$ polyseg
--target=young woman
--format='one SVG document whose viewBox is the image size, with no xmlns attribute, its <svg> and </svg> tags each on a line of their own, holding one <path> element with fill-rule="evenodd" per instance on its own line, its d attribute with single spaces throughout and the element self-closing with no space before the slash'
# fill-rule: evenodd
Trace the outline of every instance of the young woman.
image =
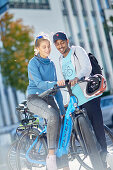
<svg viewBox="0 0 113 170">
<path fill-rule="evenodd" d="M 28 72 L 29 84 L 27 90 L 28 95 L 27 102 L 29 110 L 35 114 L 47 120 L 47 133 L 48 151 L 48 155 L 46 160 L 47 164 L 47 169 L 50 170 L 57 170 L 56 159 L 55 151 L 56 145 L 56 141 L 58 133 L 58 126 L 60 126 L 60 114 L 65 114 L 65 110 L 63 104 L 63 99 L 60 90 L 58 90 L 55 96 L 55 98 L 59 107 L 59 110 L 54 100 L 54 97 L 50 96 L 47 97 L 43 99 L 39 98 L 38 95 L 39 94 L 43 92 L 57 84 L 57 79 L 56 72 L 54 64 L 48 57 L 50 55 L 51 49 L 50 41 L 46 35 L 41 34 L 36 37 L 35 44 L 35 56 L 29 61 L 28 68 Z M 48 107 L 48 105 L 50 106 L 52 107 Z"/>
</svg>

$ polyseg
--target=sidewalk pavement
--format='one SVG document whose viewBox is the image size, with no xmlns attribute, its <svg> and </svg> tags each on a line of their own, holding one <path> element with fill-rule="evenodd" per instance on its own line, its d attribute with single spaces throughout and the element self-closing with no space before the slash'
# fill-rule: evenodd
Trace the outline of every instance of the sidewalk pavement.
<svg viewBox="0 0 113 170">
<path fill-rule="evenodd" d="M 9 147 L 11 143 L 11 139 L 10 135 L 3 135 L 5 136 L 0 136 L 0 170 L 11 170 L 8 168 L 7 159 L 7 155 Z M 113 170 L 113 145 L 112 148 L 110 146 L 111 154 L 110 152 L 107 156 L 107 161 L 111 168 Z M 79 162 L 76 160 L 72 161 L 69 162 L 70 170 L 79 170 L 80 166 Z M 44 168 L 32 168 L 32 170 L 46 170 L 45 166 Z M 85 168 L 81 167 L 81 170 L 85 170 Z M 90 160 L 86 159 L 87 162 L 90 162 L 88 161 Z M 23 168 L 25 169 L 21 169 L 24 170 L 29 170 L 27 169 Z"/>
<path fill-rule="evenodd" d="M 70 170 L 79 170 L 80 166 L 79 162 L 76 160 L 69 162 L 69 164 Z M 109 165 L 111 168 L 111 170 L 113 170 L 113 154 L 108 154 L 107 159 L 107 161 Z M 39 169 L 41 168 L 32 168 L 32 170 L 46 170 L 45 166 L 44 168 Z M 80 170 L 87 170 L 84 168 L 82 166 Z M 87 162 L 89 162 L 88 158 L 86 161 Z M 26 170 L 28 169 L 24 169 L 22 170 Z M 60 170 L 62 170 L 61 168 Z"/>
<path fill-rule="evenodd" d="M 8 168 L 7 161 L 7 153 L 9 146 L 8 145 L 3 147 L 0 147 L 0 170 L 11 170 Z M 72 161 L 69 162 L 70 170 L 79 170 L 80 166 L 79 162 L 76 160 Z M 107 161 L 111 168 L 113 170 L 113 154 L 108 154 L 107 159 Z M 32 168 L 32 170 L 46 170 L 45 166 L 44 168 Z M 81 170 L 85 170 L 85 168 L 81 167 Z M 24 170 L 29 170 L 27 169 L 23 168 L 25 169 L 21 169 Z M 88 159 L 85 161 L 89 162 Z"/>
</svg>

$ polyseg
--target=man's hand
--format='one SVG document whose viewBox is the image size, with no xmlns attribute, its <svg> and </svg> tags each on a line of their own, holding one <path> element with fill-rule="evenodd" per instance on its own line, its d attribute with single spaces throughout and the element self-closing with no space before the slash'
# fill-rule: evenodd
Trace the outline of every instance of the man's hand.
<svg viewBox="0 0 113 170">
<path fill-rule="evenodd" d="M 76 84 L 77 84 L 77 83 L 79 79 L 76 77 L 68 82 L 70 83 L 68 84 L 72 84 L 70 85 L 73 86 Z"/>
<path fill-rule="evenodd" d="M 65 80 L 61 80 L 57 81 L 58 86 L 64 86 L 65 84 Z"/>
</svg>

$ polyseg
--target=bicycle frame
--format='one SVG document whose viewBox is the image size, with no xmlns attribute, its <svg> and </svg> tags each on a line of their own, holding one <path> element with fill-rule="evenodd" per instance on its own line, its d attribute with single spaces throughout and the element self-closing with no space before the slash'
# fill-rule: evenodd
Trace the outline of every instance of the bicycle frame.
<svg viewBox="0 0 113 170">
<path fill-rule="evenodd" d="M 66 154 L 68 154 L 68 151 L 70 139 L 71 135 L 72 129 L 73 124 L 71 114 L 75 111 L 76 107 L 78 110 L 79 108 L 77 105 L 77 100 L 75 96 L 71 96 L 70 99 L 70 101 L 68 105 L 64 120 L 64 123 L 61 124 L 61 128 L 60 135 L 59 139 L 58 148 L 56 152 L 57 157 L 60 157 Z"/>
<path fill-rule="evenodd" d="M 60 157 L 66 154 L 68 154 L 68 151 L 70 139 L 72 130 L 72 126 L 73 126 L 71 114 L 75 111 L 76 107 L 78 110 L 79 108 L 77 105 L 77 100 L 75 96 L 71 96 L 70 99 L 70 101 L 68 105 L 66 113 L 64 119 L 64 123 L 61 124 L 61 128 L 60 135 L 59 139 L 58 146 L 56 153 L 57 157 Z M 29 162 L 37 164 L 41 164 L 46 165 L 46 162 L 44 162 L 33 160 L 29 157 L 29 153 L 36 144 L 38 140 L 38 136 L 33 143 L 27 151 L 26 154 L 26 158 Z M 45 126 L 43 130 L 41 131 L 43 132 L 40 132 L 39 136 L 45 133 L 47 133 L 47 126 Z M 40 147 L 41 149 L 41 146 Z"/>
<path fill-rule="evenodd" d="M 70 140 L 72 129 L 73 123 L 72 118 L 72 114 L 75 110 L 79 110 L 79 108 L 77 98 L 73 95 L 71 90 L 68 84 L 68 83 L 67 81 L 66 85 L 68 89 L 68 91 L 70 95 L 70 99 L 66 112 L 64 119 L 64 122 L 61 123 L 61 127 L 60 134 L 59 138 L 58 147 L 56 151 L 56 156 L 59 157 L 60 157 L 64 155 L 69 153 L 68 152 Z M 35 144 L 38 139 L 37 137 L 36 139 L 33 143 L 32 145 L 28 150 L 26 154 L 26 156 L 27 160 L 33 163 L 35 162 L 35 163 L 37 162 L 38 164 L 42 163 L 40 164 L 46 164 L 43 162 L 35 161 L 36 160 L 31 160 L 29 157 L 29 152 Z M 47 96 L 47 93 L 49 93 L 53 91 L 53 89 L 49 89 L 48 92 L 44 92 Z M 46 133 L 47 129 L 46 128 L 46 132 L 45 130 L 41 132 L 41 134 Z M 40 97 L 43 97 L 43 95 L 40 95 Z"/>
</svg>

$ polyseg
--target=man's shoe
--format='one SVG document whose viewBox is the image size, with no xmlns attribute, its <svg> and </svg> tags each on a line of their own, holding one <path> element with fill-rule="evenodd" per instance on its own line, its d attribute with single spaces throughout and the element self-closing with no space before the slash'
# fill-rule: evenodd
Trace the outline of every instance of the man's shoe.
<svg viewBox="0 0 113 170">
<path fill-rule="evenodd" d="M 100 153 L 102 161 L 104 166 L 104 170 L 111 170 L 111 169 L 107 163 L 106 157 L 107 157 L 108 152 L 102 152 Z"/>
<path fill-rule="evenodd" d="M 108 166 L 107 162 L 103 162 L 104 168 L 104 170 L 110 170 L 112 169 Z"/>
</svg>

